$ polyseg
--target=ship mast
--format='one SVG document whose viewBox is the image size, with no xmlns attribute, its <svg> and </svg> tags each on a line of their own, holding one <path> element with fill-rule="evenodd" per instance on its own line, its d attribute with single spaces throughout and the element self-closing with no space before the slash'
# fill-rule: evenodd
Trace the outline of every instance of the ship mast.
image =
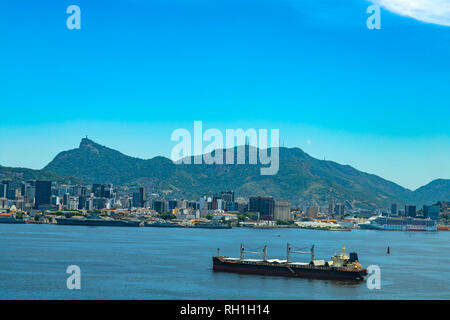
<svg viewBox="0 0 450 320">
<path fill-rule="evenodd" d="M 311 261 L 313 261 L 315 256 L 314 250 L 314 246 L 313 244 L 310 250 L 311 251 L 296 251 L 292 250 L 291 246 L 288 242 L 287 245 L 286 263 L 290 263 L 290 255 L 291 253 L 306 254 L 310 254 L 311 256 Z"/>
<path fill-rule="evenodd" d="M 256 251 L 245 251 L 244 244 L 241 243 L 240 248 L 240 260 L 244 260 L 244 253 L 252 254 L 256 254 L 263 255 L 263 261 L 267 261 L 267 245 L 265 245 L 262 252 Z"/>
</svg>

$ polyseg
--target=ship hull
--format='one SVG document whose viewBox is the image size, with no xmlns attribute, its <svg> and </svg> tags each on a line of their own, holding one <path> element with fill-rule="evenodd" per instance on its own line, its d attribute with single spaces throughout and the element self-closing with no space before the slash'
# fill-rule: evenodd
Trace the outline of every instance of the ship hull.
<svg viewBox="0 0 450 320">
<path fill-rule="evenodd" d="M 168 228 L 185 228 L 185 226 L 177 224 L 165 223 L 147 223 L 143 225 L 145 226 L 143 227 L 151 227 Z"/>
<path fill-rule="evenodd" d="M 425 226 L 403 225 L 387 225 L 367 224 L 361 224 L 359 225 L 360 229 L 372 230 L 393 231 L 420 231 L 433 232 L 438 230 L 437 226 Z"/>
<path fill-rule="evenodd" d="M 196 225 L 191 227 L 191 228 L 195 228 L 212 229 L 232 229 L 232 227 L 228 225 L 216 225 L 212 224 L 214 225 Z"/>
<path fill-rule="evenodd" d="M 259 263 L 252 263 L 236 261 L 237 260 L 229 261 L 225 260 L 220 257 L 213 257 L 213 270 L 220 272 L 227 272 L 245 274 L 265 275 L 291 277 L 316 279 L 331 280 L 364 281 L 364 276 L 368 274 L 365 269 L 357 271 L 350 271 L 329 267 L 312 267 L 308 265 L 301 266 L 297 265 L 287 264 Z"/>
<path fill-rule="evenodd" d="M 23 224 L 26 222 L 23 220 L 17 220 L 13 218 L 1 218 L 0 221 L 0 223 L 5 224 Z"/>
<path fill-rule="evenodd" d="M 102 220 L 104 221 L 96 220 L 68 219 L 67 218 L 63 219 L 61 219 L 57 218 L 56 220 L 58 225 L 62 225 L 83 226 L 98 226 L 121 227 L 139 227 L 140 223 L 139 221 L 134 221 L 112 220 Z"/>
</svg>

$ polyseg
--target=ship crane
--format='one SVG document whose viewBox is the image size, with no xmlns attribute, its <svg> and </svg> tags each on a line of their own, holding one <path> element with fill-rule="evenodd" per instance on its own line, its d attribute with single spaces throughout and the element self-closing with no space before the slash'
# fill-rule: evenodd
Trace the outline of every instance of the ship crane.
<svg viewBox="0 0 450 320">
<path fill-rule="evenodd" d="M 313 244 L 310 250 L 311 251 L 298 251 L 292 250 L 291 244 L 287 243 L 287 250 L 286 259 L 286 263 L 290 263 L 290 255 L 291 253 L 304 254 L 310 254 L 311 256 L 311 261 L 315 260 L 314 259 L 315 254 L 314 253 L 314 246 Z"/>
<path fill-rule="evenodd" d="M 263 261 L 267 261 L 267 245 L 264 246 L 262 252 L 256 251 L 245 251 L 244 246 L 245 245 L 241 243 L 240 248 L 240 260 L 244 260 L 244 254 L 246 253 L 250 254 L 254 254 L 263 255 Z"/>
</svg>

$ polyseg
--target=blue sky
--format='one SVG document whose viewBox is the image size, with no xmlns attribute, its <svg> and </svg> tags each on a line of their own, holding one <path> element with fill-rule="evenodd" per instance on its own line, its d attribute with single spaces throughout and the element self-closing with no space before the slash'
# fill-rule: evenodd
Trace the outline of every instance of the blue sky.
<svg viewBox="0 0 450 320">
<path fill-rule="evenodd" d="M 179 128 L 193 129 L 193 120 L 202 120 L 205 128 L 280 128 L 280 139 L 287 147 L 299 147 L 313 156 L 351 165 L 361 170 L 376 174 L 413 190 L 437 178 L 450 178 L 450 28 L 445 24 L 450 18 L 446 10 L 447 1 L 433 0 L 430 12 L 408 10 L 404 0 L 342 0 L 210 0 L 22 1 L 0 2 L 0 110 L 0 165 L 42 168 L 60 151 L 75 148 L 84 136 L 133 156 L 148 158 L 158 155 L 168 156 L 175 143 L 170 141 L 172 130 Z M 368 30 L 366 8 L 373 2 L 381 3 L 381 30 Z M 68 30 L 66 9 L 71 3 L 81 7 L 81 30 Z M 423 5 L 423 0 L 413 0 L 415 4 Z"/>
</svg>

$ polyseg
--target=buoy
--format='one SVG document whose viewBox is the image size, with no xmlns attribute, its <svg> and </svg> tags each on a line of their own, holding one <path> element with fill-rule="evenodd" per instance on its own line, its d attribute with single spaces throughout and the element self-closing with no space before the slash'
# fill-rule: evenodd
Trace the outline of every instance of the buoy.
<svg viewBox="0 0 450 320">
<path fill-rule="evenodd" d="M 390 254 L 390 247 L 388 246 L 387 250 L 387 254 Z"/>
</svg>

